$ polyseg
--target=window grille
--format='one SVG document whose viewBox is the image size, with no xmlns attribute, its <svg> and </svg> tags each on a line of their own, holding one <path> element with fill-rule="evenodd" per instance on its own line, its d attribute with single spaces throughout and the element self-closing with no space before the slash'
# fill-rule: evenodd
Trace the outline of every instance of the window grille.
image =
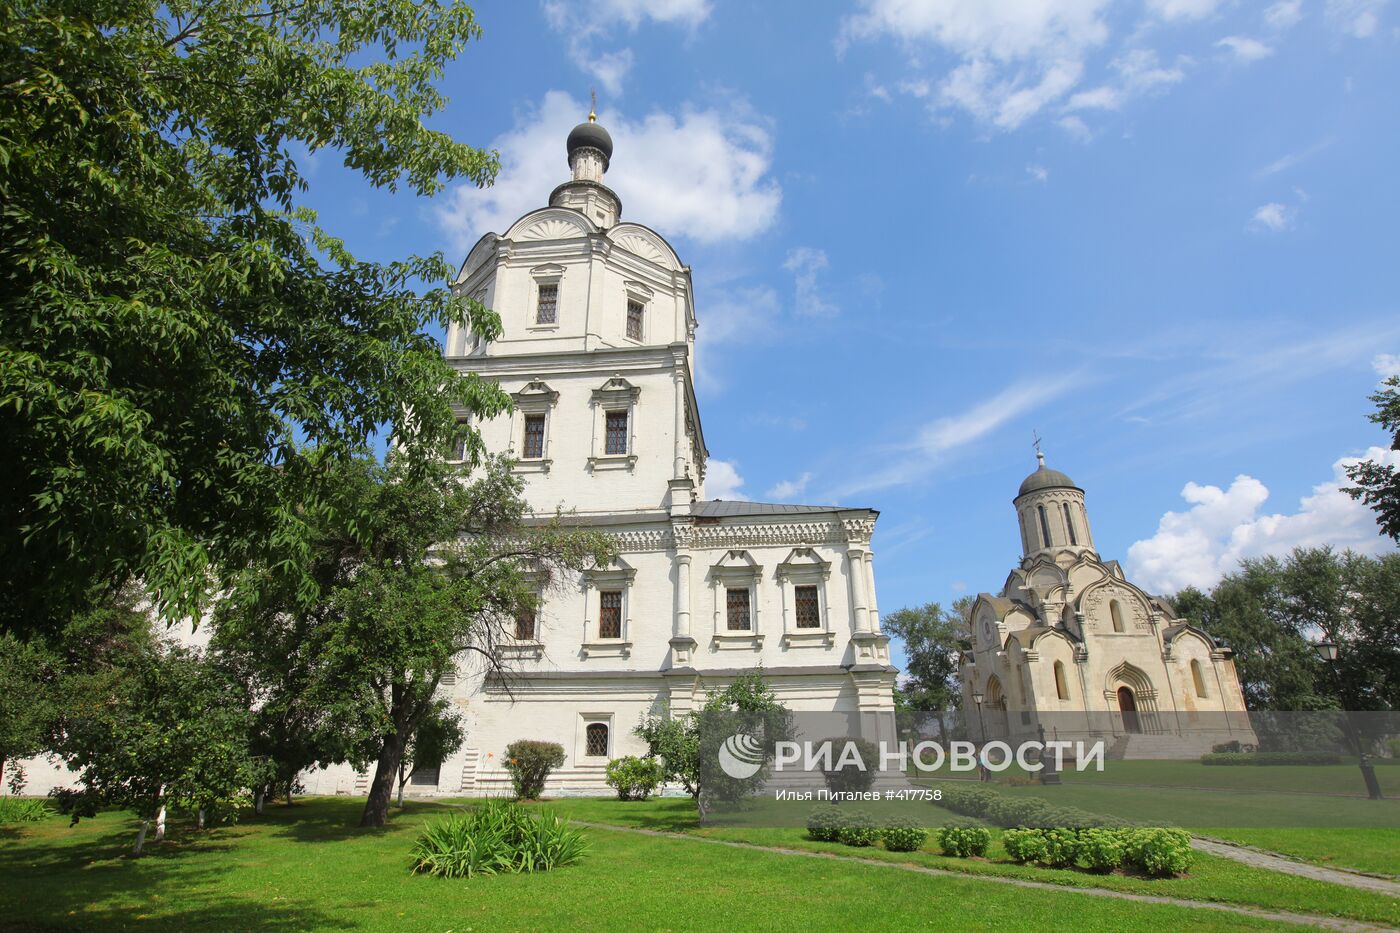
<svg viewBox="0 0 1400 933">
<path fill-rule="evenodd" d="M 748 588 L 726 588 L 727 629 L 731 631 L 746 631 L 751 630 L 750 604 L 750 592 Z"/>
<path fill-rule="evenodd" d="M 515 625 L 515 638 L 519 641 L 534 641 L 536 633 L 536 613 L 534 608 L 526 607 L 520 609 L 516 616 Z"/>
<path fill-rule="evenodd" d="M 524 423 L 524 434 L 523 457 L 527 459 L 538 459 L 543 457 L 544 445 L 545 415 L 526 415 Z"/>
<path fill-rule="evenodd" d="M 557 322 L 558 284 L 540 284 L 538 293 L 537 314 L 537 324 L 553 324 Z"/>
<path fill-rule="evenodd" d="M 606 413 L 606 442 L 605 453 L 609 455 L 624 455 L 628 453 L 628 413 L 624 411 L 611 411 Z"/>
<path fill-rule="evenodd" d="M 599 637 L 606 639 L 616 639 L 622 637 L 621 611 L 622 607 L 622 591 L 602 591 L 600 595 Z"/>
<path fill-rule="evenodd" d="M 585 755 L 589 757 L 608 757 L 608 736 L 609 728 L 607 724 L 594 722 L 587 725 L 586 734 Z"/>
<path fill-rule="evenodd" d="M 821 624 L 819 603 L 817 587 L 813 585 L 795 586 L 796 627 L 802 629 L 820 628 Z"/>
<path fill-rule="evenodd" d="M 626 329 L 626 337 L 635 340 L 642 340 L 642 331 L 644 307 L 640 302 L 629 300 L 627 304 Z"/>
</svg>

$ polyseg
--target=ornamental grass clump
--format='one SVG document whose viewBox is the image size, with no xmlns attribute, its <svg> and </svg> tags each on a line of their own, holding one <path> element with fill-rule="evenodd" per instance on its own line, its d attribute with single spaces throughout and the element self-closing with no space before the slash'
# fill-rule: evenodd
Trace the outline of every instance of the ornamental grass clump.
<svg viewBox="0 0 1400 933">
<path fill-rule="evenodd" d="M 939 830 L 938 841 L 944 855 L 966 858 L 976 856 L 984 856 L 991 841 L 991 833 L 986 827 L 971 821 L 959 820 L 950 822 Z"/>
<path fill-rule="evenodd" d="M 0 796 L 0 824 L 27 822 L 38 822 L 47 818 L 52 812 L 44 799 L 36 798 L 26 798 L 11 796 Z"/>
<path fill-rule="evenodd" d="M 883 842 L 886 850 L 896 852 L 910 852 L 918 850 L 924 843 L 929 833 L 916 822 L 907 818 L 894 818 L 888 821 L 883 831 Z"/>
<path fill-rule="evenodd" d="M 570 826 L 568 820 L 546 812 L 531 814 L 518 804 L 501 800 L 491 800 L 466 813 L 454 815 L 427 825 L 416 842 L 413 851 L 413 871 L 447 878 L 469 878 L 480 875 L 545 871 L 577 862 L 587 850 L 587 844 L 582 832 Z"/>
<path fill-rule="evenodd" d="M 542 793 L 549 773 L 564 763 L 566 757 L 563 748 L 557 743 L 529 740 L 518 740 L 506 748 L 505 765 L 511 777 L 515 795 L 518 799 L 537 800 Z"/>
</svg>

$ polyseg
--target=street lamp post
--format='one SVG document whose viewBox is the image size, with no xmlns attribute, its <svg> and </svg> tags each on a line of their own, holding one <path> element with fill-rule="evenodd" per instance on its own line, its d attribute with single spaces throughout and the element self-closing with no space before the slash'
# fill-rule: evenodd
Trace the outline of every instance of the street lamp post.
<svg viewBox="0 0 1400 933">
<path fill-rule="evenodd" d="M 1344 732 L 1353 749 L 1358 755 L 1358 762 L 1370 799 L 1377 800 L 1383 799 L 1383 795 L 1373 767 L 1362 745 L 1359 734 L 1353 725 L 1342 693 L 1340 675 L 1336 666 L 1340 654 L 1338 645 L 1329 639 L 1325 639 L 1313 645 L 1318 656 L 1329 670 L 1333 683 L 1333 689 L 1341 708 Z"/>
<path fill-rule="evenodd" d="M 1040 762 L 1042 767 L 1040 773 L 1039 778 L 1042 785 L 1057 785 L 1061 783 L 1061 779 L 1055 764 L 1055 756 L 1047 754 L 1045 743 L 1045 731 L 1042 723 L 1038 723 L 1037 726 L 1039 742 L 1041 746 L 1041 757 Z"/>
<path fill-rule="evenodd" d="M 979 739 L 983 744 L 986 741 L 985 728 L 982 715 L 982 706 L 984 699 L 984 695 L 980 692 L 972 692 L 971 697 L 977 708 L 979 727 Z"/>
</svg>

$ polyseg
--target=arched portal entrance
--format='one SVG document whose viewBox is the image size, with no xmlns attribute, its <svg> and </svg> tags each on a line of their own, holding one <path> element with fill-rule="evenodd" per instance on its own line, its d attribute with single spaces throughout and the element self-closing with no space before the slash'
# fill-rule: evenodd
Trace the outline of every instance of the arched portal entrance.
<svg viewBox="0 0 1400 933">
<path fill-rule="evenodd" d="M 1135 694 L 1129 686 L 1121 686 L 1117 691 L 1118 704 L 1122 719 L 1124 732 L 1137 733 L 1142 731 L 1139 720 Z"/>
</svg>

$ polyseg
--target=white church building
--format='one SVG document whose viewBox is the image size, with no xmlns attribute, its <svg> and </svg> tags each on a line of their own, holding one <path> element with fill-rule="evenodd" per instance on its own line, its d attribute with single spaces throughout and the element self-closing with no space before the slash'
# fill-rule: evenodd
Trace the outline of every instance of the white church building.
<svg viewBox="0 0 1400 933">
<path fill-rule="evenodd" d="M 452 760 L 415 778 L 417 793 L 490 793 L 509 787 L 502 753 L 517 738 L 559 742 L 568 757 L 546 788 L 550 794 L 601 792 L 608 759 L 647 751 L 633 731 L 646 713 L 685 714 L 740 673 L 760 666 L 776 693 L 791 710 L 850 713 L 872 724 L 892 720 L 895 671 L 880 627 L 870 543 L 878 513 L 869 509 L 707 500 L 704 494 L 707 451 L 694 385 L 697 316 L 690 271 L 667 241 L 646 225 L 621 221 L 622 202 L 603 182 L 612 152 L 612 139 L 592 114 L 566 140 L 571 179 L 553 189 L 547 206 L 527 213 L 502 234 L 488 233 L 471 249 L 452 286 L 457 294 L 475 298 L 500 314 L 504 333 L 488 343 L 462 327 L 448 332 L 445 353 L 454 366 L 500 384 L 515 400 L 513 413 L 477 425 L 489 451 L 509 453 L 526 482 L 526 501 L 541 516 L 568 510 L 568 521 L 611 534 L 621 556 L 546 591 L 536 617 L 518 620 L 514 642 L 501 649 L 512 673 L 508 683 L 465 668 L 449 687 L 466 720 L 467 744 Z"/>
</svg>

